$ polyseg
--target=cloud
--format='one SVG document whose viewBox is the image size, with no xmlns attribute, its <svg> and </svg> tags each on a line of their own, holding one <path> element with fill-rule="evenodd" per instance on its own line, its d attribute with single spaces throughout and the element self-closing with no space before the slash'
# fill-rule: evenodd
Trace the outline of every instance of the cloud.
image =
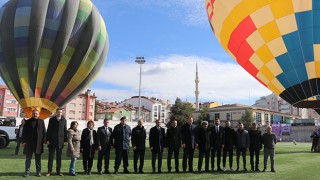
<svg viewBox="0 0 320 180">
<path fill-rule="evenodd" d="M 154 57 L 146 60 L 146 63 L 142 65 L 142 72 L 141 95 L 149 97 L 154 97 L 162 99 L 168 99 L 173 103 L 176 97 L 186 100 L 194 101 L 195 97 L 195 78 L 196 62 L 198 63 L 198 67 L 200 83 L 199 82 L 200 102 L 213 101 L 217 101 L 221 103 L 236 103 L 253 104 L 255 100 L 262 96 L 272 93 L 257 81 L 237 64 L 228 62 L 228 63 L 208 58 L 195 56 L 171 55 L 166 57 Z M 139 65 L 133 62 L 129 63 L 122 61 L 114 61 L 104 68 L 97 78 L 96 82 L 106 84 L 105 89 L 92 89 L 100 99 L 107 99 L 110 101 L 120 101 L 133 96 L 138 95 L 139 85 Z"/>
</svg>

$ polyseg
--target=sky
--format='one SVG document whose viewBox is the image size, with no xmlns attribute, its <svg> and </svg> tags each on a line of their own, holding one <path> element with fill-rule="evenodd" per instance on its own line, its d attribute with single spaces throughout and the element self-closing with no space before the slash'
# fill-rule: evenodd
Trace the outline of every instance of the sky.
<svg viewBox="0 0 320 180">
<path fill-rule="evenodd" d="M 109 50 L 106 63 L 97 78 L 88 88 L 94 92 L 98 99 L 106 101 L 122 101 L 133 96 L 137 96 L 139 92 L 139 65 L 135 63 L 136 57 L 143 56 L 147 62 L 142 66 L 141 96 L 154 97 L 161 99 L 169 99 L 173 104 L 177 97 L 191 102 L 195 102 L 195 79 L 196 63 L 198 64 L 199 80 L 200 102 L 218 102 L 222 104 L 231 104 L 235 103 L 251 105 L 258 99 L 272 92 L 258 82 L 229 56 L 216 39 L 210 27 L 205 9 L 205 0 L 92 0 L 105 21 L 109 38 Z M 7 0 L 0 0 L 1 7 Z"/>
</svg>

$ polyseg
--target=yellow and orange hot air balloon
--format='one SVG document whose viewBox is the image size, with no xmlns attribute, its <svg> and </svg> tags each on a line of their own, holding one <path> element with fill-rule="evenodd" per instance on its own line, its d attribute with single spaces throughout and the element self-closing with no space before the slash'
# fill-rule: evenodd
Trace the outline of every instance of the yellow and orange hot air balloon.
<svg viewBox="0 0 320 180">
<path fill-rule="evenodd" d="M 298 107 L 320 109 L 320 27 L 320 5 L 319 1 L 313 0 L 206 0 L 205 3 L 209 21 L 216 37 L 224 48 L 243 68 L 264 85 L 288 102 Z"/>
<path fill-rule="evenodd" d="M 87 87 L 94 79 L 105 63 L 109 44 L 105 25 L 103 20 L 97 9 L 90 0 L 9 0 L 0 10 L 0 74 L 2 78 L 22 107 L 27 116 L 31 117 L 33 108 L 41 108 L 40 118 L 46 118 L 52 114 L 60 106 L 66 103 Z"/>
</svg>

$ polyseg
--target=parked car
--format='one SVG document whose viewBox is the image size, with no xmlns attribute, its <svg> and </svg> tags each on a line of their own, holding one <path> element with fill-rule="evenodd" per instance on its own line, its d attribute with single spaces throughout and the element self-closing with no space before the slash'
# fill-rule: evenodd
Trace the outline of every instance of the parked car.
<svg viewBox="0 0 320 180">
<path fill-rule="evenodd" d="M 15 118 L 5 117 L 0 117 L 0 149 L 7 147 L 9 145 L 10 141 L 15 141 L 16 139 L 16 130 L 17 132 L 16 124 L 16 120 Z"/>
</svg>

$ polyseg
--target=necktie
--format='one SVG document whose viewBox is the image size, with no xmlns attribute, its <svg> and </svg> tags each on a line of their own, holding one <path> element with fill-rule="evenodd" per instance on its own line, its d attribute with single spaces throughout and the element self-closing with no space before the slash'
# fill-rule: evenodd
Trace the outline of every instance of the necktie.
<svg viewBox="0 0 320 180">
<path fill-rule="evenodd" d="M 219 132 L 219 128 L 220 127 L 216 126 L 216 131 L 217 135 Z"/>
<path fill-rule="evenodd" d="M 93 145 L 94 144 L 93 135 L 93 130 L 90 130 L 90 145 Z"/>
</svg>

